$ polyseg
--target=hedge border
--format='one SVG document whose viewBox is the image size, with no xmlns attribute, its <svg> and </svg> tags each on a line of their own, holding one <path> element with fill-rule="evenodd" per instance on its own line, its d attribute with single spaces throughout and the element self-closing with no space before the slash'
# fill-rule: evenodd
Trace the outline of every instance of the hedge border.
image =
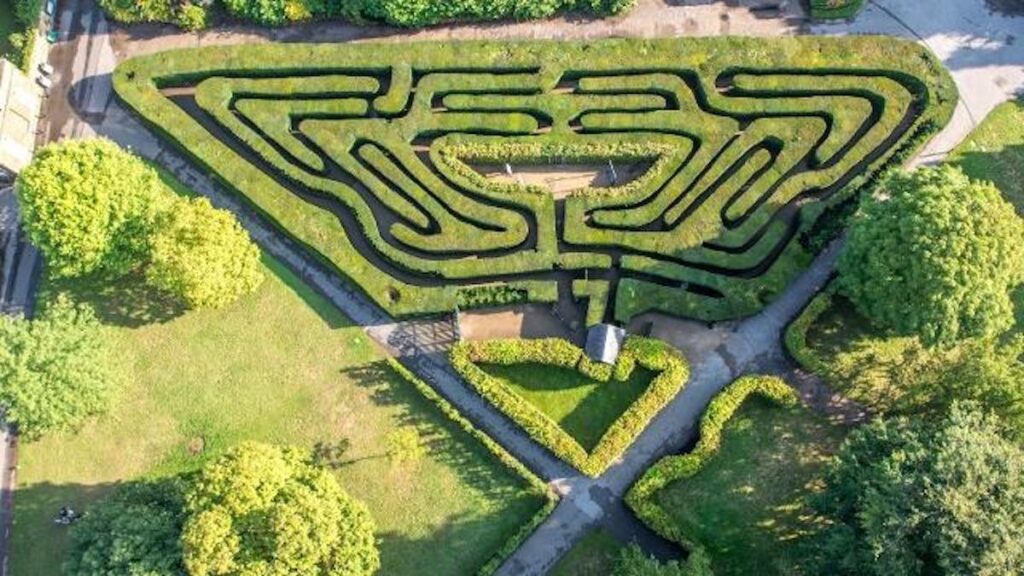
<svg viewBox="0 0 1024 576">
<path fill-rule="evenodd" d="M 784 335 L 784 346 L 789 355 L 803 368 L 819 376 L 823 376 L 827 372 L 825 361 L 807 344 L 807 334 L 810 328 L 830 307 L 833 299 L 830 286 L 813 298 L 800 313 L 786 328 Z"/>
<path fill-rule="evenodd" d="M 487 434 L 476 427 L 434 389 L 424 382 L 392 356 L 387 361 L 392 370 L 403 379 L 411 384 L 425 397 L 439 408 L 444 414 L 464 431 L 476 439 L 504 465 L 510 470 L 525 480 L 532 491 L 545 498 L 545 503 L 538 511 L 496 550 L 476 574 L 480 576 L 489 576 L 495 573 L 500 566 L 541 523 L 552 513 L 558 502 L 558 498 L 552 489 L 523 464 Z"/>
<path fill-rule="evenodd" d="M 696 475 L 717 452 L 721 442 L 721 433 L 725 425 L 735 413 L 750 396 L 757 395 L 781 406 L 794 406 L 800 402 L 797 392 L 780 378 L 772 376 L 744 376 L 733 382 L 713 398 L 700 420 L 698 443 L 689 453 L 664 457 L 647 470 L 628 492 L 625 499 L 627 504 L 644 523 L 661 536 L 691 549 L 700 546 L 693 542 L 674 524 L 669 516 L 654 498 L 656 493 L 669 484 Z"/>
<path fill-rule="evenodd" d="M 456 371 L 484 398 L 525 430 L 528 435 L 555 455 L 589 476 L 596 477 L 627 449 L 658 412 L 682 390 L 689 377 L 689 365 L 678 351 L 660 340 L 629 335 L 614 366 L 597 366 L 584 355 L 583 350 L 564 340 L 556 338 L 538 339 L 501 339 L 478 342 L 459 342 L 451 350 L 451 362 Z M 621 380 L 627 379 L 636 365 L 658 372 L 645 391 L 611 424 L 590 452 L 586 450 L 556 422 L 531 403 L 509 389 L 497 378 L 485 372 L 477 363 L 512 365 L 528 362 L 544 364 L 577 370 L 585 376 Z"/>
</svg>

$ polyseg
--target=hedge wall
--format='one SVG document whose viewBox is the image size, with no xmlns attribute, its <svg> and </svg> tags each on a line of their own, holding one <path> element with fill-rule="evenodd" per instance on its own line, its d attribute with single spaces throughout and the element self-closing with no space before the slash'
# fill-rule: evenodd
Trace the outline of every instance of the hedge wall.
<svg viewBox="0 0 1024 576">
<path fill-rule="evenodd" d="M 483 342 L 460 341 L 451 351 L 452 366 L 477 392 L 518 424 L 537 442 L 587 475 L 596 477 L 624 452 L 651 420 L 684 386 L 689 376 L 689 367 L 678 351 L 658 340 L 629 336 L 614 367 L 591 362 L 581 349 L 566 341 L 557 338 L 492 340 Z M 579 370 L 583 374 L 602 381 L 627 379 L 637 365 L 658 373 L 642 394 L 608 429 L 590 453 L 554 421 L 531 403 L 512 391 L 499 379 L 492 376 L 479 367 L 479 363 L 508 365 L 535 363 Z"/>
<path fill-rule="evenodd" d="M 665 457 L 648 469 L 626 495 L 626 502 L 642 521 L 663 537 L 689 548 L 696 546 L 673 522 L 657 502 L 655 496 L 658 491 L 676 481 L 696 475 L 717 451 L 720 444 L 723 427 L 748 397 L 755 394 L 784 406 L 791 406 L 800 401 L 797 393 L 779 378 L 766 376 L 746 376 L 735 381 L 714 397 L 700 420 L 698 443 L 692 451 L 683 455 Z"/>
<path fill-rule="evenodd" d="M 849 19 L 853 17 L 863 8 L 864 0 L 809 0 L 810 14 L 812 18 L 823 20 Z"/>
</svg>

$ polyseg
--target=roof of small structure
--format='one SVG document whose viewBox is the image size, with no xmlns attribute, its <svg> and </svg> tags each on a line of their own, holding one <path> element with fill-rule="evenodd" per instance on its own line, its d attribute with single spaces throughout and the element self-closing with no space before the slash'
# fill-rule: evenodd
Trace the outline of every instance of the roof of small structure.
<svg viewBox="0 0 1024 576">
<path fill-rule="evenodd" d="M 624 329 L 610 324 L 597 324 L 588 330 L 585 347 L 586 354 L 592 360 L 608 364 L 614 364 L 620 352 L 626 333 Z"/>
</svg>

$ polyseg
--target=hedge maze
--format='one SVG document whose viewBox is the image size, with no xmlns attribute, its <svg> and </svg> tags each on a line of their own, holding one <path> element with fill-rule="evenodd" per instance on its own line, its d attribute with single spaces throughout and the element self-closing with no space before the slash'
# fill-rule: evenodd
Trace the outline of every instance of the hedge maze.
<svg viewBox="0 0 1024 576">
<path fill-rule="evenodd" d="M 288 234 L 395 315 L 422 314 L 496 303 L 574 298 L 588 303 L 587 321 L 626 320 L 649 309 L 708 321 L 752 314 L 772 300 L 836 230 L 845 206 L 885 168 L 899 162 L 947 121 L 956 95 L 943 69 L 919 46 L 887 38 L 765 40 L 724 38 L 660 41 L 614 40 L 591 43 L 453 43 L 233 46 L 169 52 L 127 60 L 115 73 L 115 89 L 126 104 Z M 480 165 L 638 164 L 646 170 L 632 181 L 575 190 L 559 198 L 543 187 L 484 177 Z"/>
</svg>

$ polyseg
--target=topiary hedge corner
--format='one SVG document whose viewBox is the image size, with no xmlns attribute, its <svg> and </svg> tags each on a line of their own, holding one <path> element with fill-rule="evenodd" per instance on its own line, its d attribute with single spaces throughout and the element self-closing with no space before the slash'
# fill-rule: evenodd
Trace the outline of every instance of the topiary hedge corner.
<svg viewBox="0 0 1024 576">
<path fill-rule="evenodd" d="M 657 502 L 655 496 L 658 491 L 671 483 L 697 474 L 717 451 L 721 442 L 721 434 L 725 425 L 748 397 L 756 395 L 783 406 L 793 406 L 799 402 L 799 395 L 780 378 L 767 376 L 746 376 L 735 381 L 714 397 L 700 420 L 698 443 L 690 453 L 665 457 L 647 470 L 626 495 L 626 502 L 642 521 L 663 537 L 692 549 L 695 545 L 675 524 Z"/>
<path fill-rule="evenodd" d="M 679 352 L 662 341 L 629 335 L 614 367 L 593 362 L 576 346 L 562 339 L 506 339 L 477 342 L 466 341 L 456 344 L 451 351 L 452 366 L 477 392 L 526 431 L 529 436 L 556 455 L 589 476 L 596 477 L 625 451 L 658 412 L 682 390 L 689 376 L 688 365 Z M 590 453 L 552 419 L 528 401 L 509 389 L 502 381 L 481 369 L 479 363 L 510 365 L 534 363 L 578 370 L 587 377 L 594 373 L 598 381 L 627 380 L 636 366 L 658 372 L 646 389 L 604 433 Z"/>
</svg>

